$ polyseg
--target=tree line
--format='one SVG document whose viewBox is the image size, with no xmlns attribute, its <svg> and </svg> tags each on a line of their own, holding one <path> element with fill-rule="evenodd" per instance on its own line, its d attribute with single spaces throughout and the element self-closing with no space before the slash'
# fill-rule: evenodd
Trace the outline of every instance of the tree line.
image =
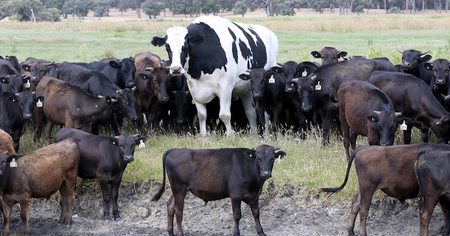
<svg viewBox="0 0 450 236">
<path fill-rule="evenodd" d="M 360 13 L 369 11 L 369 9 L 384 9 L 386 13 L 413 13 L 428 9 L 432 9 L 438 12 L 447 11 L 450 0 L 2 0 L 0 3 L 0 20 L 8 17 L 13 20 L 22 21 L 30 21 L 34 22 L 41 21 L 58 21 L 62 18 L 75 17 L 82 19 L 87 15 L 89 11 L 93 11 L 95 17 L 103 17 L 108 16 L 111 8 L 115 8 L 123 13 L 130 10 L 136 12 L 136 17 L 141 18 L 142 12 L 150 18 L 155 18 L 160 15 L 167 16 L 169 10 L 171 15 L 199 16 L 203 14 L 207 15 L 211 14 L 216 15 L 222 12 L 232 12 L 235 14 L 244 16 L 248 12 L 263 8 L 267 16 L 288 15 L 295 15 L 295 9 L 302 8 L 311 8 L 321 13 L 328 8 L 331 11 L 339 11 L 340 14 L 349 14 L 352 12 Z"/>
</svg>

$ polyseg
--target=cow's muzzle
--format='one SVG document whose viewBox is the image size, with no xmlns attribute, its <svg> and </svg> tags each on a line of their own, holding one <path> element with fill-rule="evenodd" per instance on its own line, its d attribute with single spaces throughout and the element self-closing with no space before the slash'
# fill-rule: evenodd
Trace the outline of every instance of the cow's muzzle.
<svg viewBox="0 0 450 236">
<path fill-rule="evenodd" d="M 270 171 L 262 171 L 260 174 L 260 178 L 264 180 L 265 180 L 271 177 L 272 175 Z"/>
<path fill-rule="evenodd" d="M 171 66 L 170 69 L 171 74 L 176 74 L 174 75 L 179 74 L 181 73 L 181 71 L 182 67 L 180 66 Z"/>
<path fill-rule="evenodd" d="M 445 79 L 436 79 L 435 84 L 438 85 L 445 85 L 446 82 Z"/>
<path fill-rule="evenodd" d="M 133 161 L 134 161 L 134 157 L 131 155 L 132 156 L 128 155 L 125 155 L 124 157 L 124 161 L 127 163 L 129 163 Z"/>
</svg>

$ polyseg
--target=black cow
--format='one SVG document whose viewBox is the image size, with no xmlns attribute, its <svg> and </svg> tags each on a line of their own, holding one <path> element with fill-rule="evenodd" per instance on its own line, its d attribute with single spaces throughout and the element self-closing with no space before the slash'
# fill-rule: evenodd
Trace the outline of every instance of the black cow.
<svg viewBox="0 0 450 236">
<path fill-rule="evenodd" d="M 136 69 L 134 62 L 134 57 L 127 57 L 129 58 L 124 58 L 120 60 L 107 58 L 100 61 L 92 62 L 87 64 L 86 67 L 104 74 L 114 83 L 121 89 L 134 87 L 136 85 L 134 80 Z"/>
<path fill-rule="evenodd" d="M 322 60 L 322 65 L 332 64 L 344 59 L 344 58 L 347 54 L 347 52 L 338 50 L 334 47 L 325 46 L 324 48 L 323 48 L 319 51 L 312 51 L 311 54 L 313 56 L 316 58 L 321 58 Z"/>
<path fill-rule="evenodd" d="M 378 87 L 390 98 L 394 105 L 395 110 L 402 113 L 404 117 L 408 118 L 409 122 L 408 128 L 404 132 L 404 143 L 408 145 L 411 141 L 411 130 L 413 125 L 419 128 L 422 132 L 422 136 L 423 142 L 428 142 L 428 132 L 431 127 L 439 143 L 447 143 L 450 138 L 450 115 L 438 101 L 434 96 L 429 86 L 422 80 L 412 75 L 400 72 L 377 71 L 372 74 L 368 81 Z"/>
<path fill-rule="evenodd" d="M 430 63 L 424 63 L 424 67 L 432 72 L 432 78 L 430 84 L 433 93 L 436 98 L 444 107 L 448 111 L 450 111 L 450 72 L 449 74 L 450 66 L 450 62 L 446 59 L 437 59 Z"/>
<path fill-rule="evenodd" d="M 337 92 L 342 82 L 350 79 L 367 80 L 372 72 L 376 70 L 396 70 L 390 61 L 374 59 L 368 59 L 364 60 L 349 60 L 337 63 L 325 65 L 317 69 L 306 78 L 312 79 L 312 83 L 308 88 L 313 90 L 309 98 L 299 94 L 305 103 L 307 99 L 314 99 L 314 110 L 320 118 L 323 131 L 322 145 L 327 145 L 329 142 L 329 135 L 330 125 L 332 120 L 337 120 L 338 109 L 337 108 Z M 298 91 L 305 91 L 303 88 L 302 89 L 298 89 Z"/>
<path fill-rule="evenodd" d="M 234 223 L 233 235 L 240 235 L 239 226 L 239 222 L 241 218 L 241 212 L 240 205 L 242 200 L 250 206 L 255 222 L 258 235 L 265 235 L 261 226 L 259 218 L 259 197 L 265 180 L 272 176 L 272 170 L 275 159 L 284 157 L 286 153 L 271 146 L 267 145 L 260 145 L 254 149 L 240 148 L 206 149 L 171 149 L 165 152 L 163 156 L 163 182 L 160 189 L 152 199 L 153 202 L 159 200 L 165 189 L 165 174 L 166 172 L 172 188 L 172 195 L 167 203 L 168 217 L 168 233 L 173 236 L 173 222 L 174 214 L 176 214 L 178 235 L 183 235 L 182 224 L 182 218 L 185 196 L 188 191 L 207 202 L 226 198 L 230 197 L 232 203 Z"/>
<path fill-rule="evenodd" d="M 402 64 L 400 65 L 400 69 L 404 72 L 410 74 L 411 74 L 421 79 L 427 83 L 429 85 L 431 81 L 432 75 L 430 71 L 425 68 L 425 63 L 432 59 L 432 56 L 428 54 L 428 52 L 423 53 L 417 50 L 411 49 L 402 52 Z"/>
<path fill-rule="evenodd" d="M 139 135 L 121 135 L 114 138 L 94 135 L 85 132 L 80 130 L 68 128 L 61 128 L 56 135 L 56 143 L 67 138 L 71 138 L 77 142 L 80 149 L 80 160 L 78 170 L 78 176 L 84 179 L 89 179 L 98 178 L 102 192 L 104 207 L 103 216 L 104 220 L 111 220 L 110 211 L 111 199 L 113 206 L 113 215 L 115 220 L 120 220 L 120 215 L 117 201 L 118 199 L 119 189 L 123 174 L 128 163 L 134 161 L 134 153 L 135 145 L 145 142 L 146 138 Z"/>
<path fill-rule="evenodd" d="M 400 117 L 402 113 L 395 112 L 394 107 L 388 96 L 375 86 L 365 81 L 355 80 L 351 80 L 342 83 L 338 91 L 337 95 L 339 110 L 339 115 L 343 136 L 343 142 L 348 162 L 350 157 L 349 150 L 350 143 L 353 151 L 356 147 L 356 143 L 357 135 L 367 136 L 369 145 L 393 145 L 396 131 L 398 125 L 401 121 Z"/>
<path fill-rule="evenodd" d="M 16 69 L 14 65 L 8 60 L 6 60 L 2 58 L 0 58 L 0 76 L 5 75 L 19 75 L 20 73 L 20 71 Z"/>
<path fill-rule="evenodd" d="M 35 92 L 27 91 L 22 91 L 24 92 L 17 93 L 15 94 L 18 99 L 22 114 L 24 120 L 31 120 L 33 115 L 34 108 L 37 101 L 35 94 Z"/>
<path fill-rule="evenodd" d="M 13 139 L 14 143 L 14 148 L 17 152 L 19 150 L 20 140 L 24 130 L 24 122 L 18 99 L 14 94 L 10 93 L 4 93 L 0 95 L 0 128 L 10 134 Z"/>
</svg>

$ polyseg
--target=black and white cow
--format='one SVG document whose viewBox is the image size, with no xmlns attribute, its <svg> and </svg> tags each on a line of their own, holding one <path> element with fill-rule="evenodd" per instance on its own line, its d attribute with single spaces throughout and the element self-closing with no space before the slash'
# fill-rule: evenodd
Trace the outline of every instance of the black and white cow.
<svg viewBox="0 0 450 236">
<path fill-rule="evenodd" d="M 189 89 L 197 109 L 200 128 L 200 135 L 206 136 L 206 108 L 205 104 L 210 102 L 215 96 L 219 97 L 220 103 L 219 117 L 226 126 L 226 134 L 230 137 L 234 132 L 230 123 L 231 118 L 230 107 L 232 97 L 240 97 L 252 130 L 256 132 L 256 113 L 252 104 L 251 87 L 249 81 L 240 80 L 239 75 L 252 68 L 261 68 L 268 69 L 276 65 L 276 59 L 278 52 L 278 40 L 274 33 L 265 27 L 258 25 L 249 25 L 232 22 L 225 18 L 214 16 L 204 16 L 195 19 L 188 27 L 174 27 L 167 29 L 165 37 L 153 37 L 152 44 L 156 46 L 165 46 L 171 62 L 170 69 L 170 74 L 178 74 L 182 73 L 186 75 Z"/>
</svg>

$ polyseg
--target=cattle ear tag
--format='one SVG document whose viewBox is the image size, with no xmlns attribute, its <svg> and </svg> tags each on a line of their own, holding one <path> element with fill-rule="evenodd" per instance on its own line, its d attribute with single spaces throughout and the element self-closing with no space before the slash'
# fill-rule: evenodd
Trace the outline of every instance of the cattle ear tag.
<svg viewBox="0 0 450 236">
<path fill-rule="evenodd" d="M 405 122 L 405 119 L 402 124 L 400 126 L 400 130 L 404 131 L 407 130 L 407 126 Z"/>
<path fill-rule="evenodd" d="M 306 77 L 307 75 L 307 70 L 305 69 L 302 73 L 302 77 Z"/>
<path fill-rule="evenodd" d="M 16 168 L 17 167 L 17 163 L 15 159 L 16 158 L 12 158 L 11 162 L 10 163 L 10 167 L 12 168 Z"/>
<path fill-rule="evenodd" d="M 320 81 L 317 82 L 319 83 L 315 86 L 315 90 L 320 91 L 321 89 Z"/>
<path fill-rule="evenodd" d="M 279 164 L 281 162 L 281 158 L 276 158 L 275 160 L 275 164 Z"/>
<path fill-rule="evenodd" d="M 275 79 L 274 79 L 273 75 L 272 75 L 269 80 L 268 83 L 271 84 L 275 83 Z"/>
<path fill-rule="evenodd" d="M 40 108 L 41 107 L 43 107 L 43 104 L 39 98 L 36 104 L 36 106 Z"/>
<path fill-rule="evenodd" d="M 30 82 L 28 79 L 27 82 L 25 84 L 25 88 L 30 88 L 31 86 Z"/>
<path fill-rule="evenodd" d="M 145 148 L 145 144 L 143 140 L 141 139 L 140 141 L 139 148 L 142 148 L 140 149 Z"/>
</svg>

